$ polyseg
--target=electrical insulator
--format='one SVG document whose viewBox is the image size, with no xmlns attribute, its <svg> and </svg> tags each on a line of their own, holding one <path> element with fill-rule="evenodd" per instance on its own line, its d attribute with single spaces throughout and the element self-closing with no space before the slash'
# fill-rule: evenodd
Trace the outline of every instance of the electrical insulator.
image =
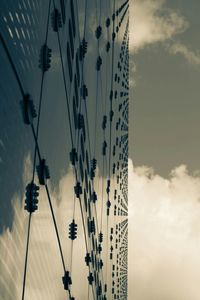
<svg viewBox="0 0 200 300">
<path fill-rule="evenodd" d="M 82 90 L 81 91 L 83 99 L 84 99 L 85 101 L 88 96 L 88 90 L 86 85 L 85 84 L 82 86 Z"/>
<path fill-rule="evenodd" d="M 107 18 L 106 23 L 106 24 L 107 29 L 110 25 L 110 18 Z"/>
<path fill-rule="evenodd" d="M 48 70 L 50 67 L 51 62 L 51 58 L 52 50 L 45 44 L 41 47 L 40 54 L 39 65 L 40 69 L 44 72 Z"/>
<path fill-rule="evenodd" d="M 115 171 L 116 165 L 117 164 L 113 163 L 113 174 L 115 174 Z"/>
<path fill-rule="evenodd" d="M 37 172 L 40 185 L 45 185 L 47 181 L 47 179 L 51 178 L 50 177 L 49 169 L 47 165 L 46 166 L 46 162 L 45 159 L 43 159 L 39 162 L 41 163 L 37 166 Z"/>
<path fill-rule="evenodd" d="M 75 240 L 77 237 L 77 225 L 73 219 L 72 223 L 69 224 L 69 237 L 71 240 Z"/>
<path fill-rule="evenodd" d="M 92 181 L 95 176 L 95 172 L 97 165 L 97 161 L 94 157 L 91 161 L 91 167 L 90 176 Z"/>
<path fill-rule="evenodd" d="M 38 199 L 37 199 L 39 195 L 39 186 L 38 186 L 32 182 L 26 186 L 26 193 L 25 204 L 24 209 L 26 210 L 30 213 L 32 213 L 38 209 Z"/>
<path fill-rule="evenodd" d="M 23 98 L 22 102 L 21 100 L 21 105 L 23 120 L 26 125 L 29 125 L 33 123 L 33 119 L 37 117 L 37 114 L 35 108 L 34 103 L 30 95 L 28 94 L 26 94 Z"/>
<path fill-rule="evenodd" d="M 82 193 L 82 188 L 80 184 L 80 182 L 77 182 L 76 186 L 74 188 L 75 193 L 77 198 L 79 198 Z"/>
<path fill-rule="evenodd" d="M 102 259 L 100 259 L 99 264 L 100 269 L 104 268 L 103 267 L 103 263 Z"/>
<path fill-rule="evenodd" d="M 108 195 L 110 192 L 110 180 L 108 178 L 107 182 L 107 186 L 106 191 Z"/>
<path fill-rule="evenodd" d="M 95 224 L 94 217 L 92 221 L 91 219 L 90 226 L 90 232 L 95 234 L 96 230 L 95 228 Z"/>
<path fill-rule="evenodd" d="M 92 284 L 94 280 L 94 277 L 92 273 L 89 273 L 88 279 L 89 285 L 93 285 Z"/>
<path fill-rule="evenodd" d="M 94 170 L 96 170 L 97 165 L 97 161 L 94 157 L 91 161 L 91 168 Z"/>
<path fill-rule="evenodd" d="M 106 45 L 106 50 L 108 53 L 111 47 L 110 42 L 107 42 Z"/>
<path fill-rule="evenodd" d="M 97 288 L 97 292 L 98 296 L 101 296 L 102 294 L 102 289 L 101 282 L 100 284 Z"/>
<path fill-rule="evenodd" d="M 92 200 L 94 204 L 97 200 L 97 195 L 95 191 L 92 193 Z"/>
<path fill-rule="evenodd" d="M 109 199 L 107 202 L 107 207 L 110 208 L 111 207 L 111 203 Z"/>
<path fill-rule="evenodd" d="M 99 234 L 99 243 L 102 243 L 103 241 L 103 233 L 101 231 Z"/>
<path fill-rule="evenodd" d="M 93 233 L 95 234 L 96 231 L 95 226 L 95 224 L 94 217 L 91 221 L 88 217 L 88 229 L 89 235 Z"/>
<path fill-rule="evenodd" d="M 116 152 L 116 148 L 114 144 L 113 149 L 113 156 L 115 156 Z"/>
<path fill-rule="evenodd" d="M 87 253 L 85 257 L 85 261 L 87 266 L 89 266 L 89 264 L 91 261 L 91 257 L 89 253 Z"/>
<path fill-rule="evenodd" d="M 106 129 L 107 121 L 107 116 L 105 115 L 103 116 L 102 129 L 105 130 Z"/>
<path fill-rule="evenodd" d="M 100 71 L 102 63 L 102 58 L 99 56 L 97 59 L 96 66 L 96 70 L 99 71 Z"/>
<path fill-rule="evenodd" d="M 61 27 L 62 27 L 62 23 L 61 14 L 58 10 L 58 9 L 55 8 L 51 15 L 51 18 L 53 31 L 58 32 Z"/>
<path fill-rule="evenodd" d="M 73 166 L 75 166 L 75 164 L 78 160 L 78 155 L 76 149 L 77 148 L 72 148 L 71 152 L 70 153 L 70 160 Z"/>
<path fill-rule="evenodd" d="M 93 169 L 91 169 L 90 173 L 90 177 L 92 181 L 93 180 L 95 176 L 95 173 Z"/>
<path fill-rule="evenodd" d="M 78 116 L 78 129 L 82 129 L 84 126 L 84 119 L 83 115 L 79 113 Z"/>
<path fill-rule="evenodd" d="M 102 247 L 100 243 L 98 246 L 98 253 L 100 254 L 102 251 Z"/>
<path fill-rule="evenodd" d="M 87 52 L 87 42 L 84 37 L 80 45 L 80 60 L 83 60 L 84 59 Z"/>
<path fill-rule="evenodd" d="M 110 93 L 110 101 L 112 101 L 113 97 L 113 90 L 111 90 Z"/>
<path fill-rule="evenodd" d="M 107 216 L 109 216 L 109 215 L 111 204 L 110 200 L 108 200 L 106 204 L 107 206 Z"/>
<path fill-rule="evenodd" d="M 97 39 L 99 39 L 102 33 L 102 27 L 100 26 L 99 25 L 96 29 L 95 34 Z"/>
<path fill-rule="evenodd" d="M 110 122 L 112 122 L 114 114 L 114 111 L 112 109 L 110 112 Z"/>
<path fill-rule="evenodd" d="M 106 155 L 107 143 L 106 141 L 103 142 L 102 151 L 102 155 L 105 156 Z"/>
<path fill-rule="evenodd" d="M 63 283 L 64 287 L 65 290 L 69 290 L 70 288 L 71 283 L 72 285 L 72 281 L 69 271 L 65 271 L 65 273 L 63 277 L 62 278 Z"/>
</svg>

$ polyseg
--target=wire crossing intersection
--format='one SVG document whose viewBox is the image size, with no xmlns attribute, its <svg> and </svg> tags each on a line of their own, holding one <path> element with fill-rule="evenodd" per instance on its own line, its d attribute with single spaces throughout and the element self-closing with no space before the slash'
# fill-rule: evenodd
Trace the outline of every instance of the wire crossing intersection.
<svg viewBox="0 0 200 300">
<path fill-rule="evenodd" d="M 1 44 L 0 53 L 4 63 L 4 72 L 0 76 L 4 76 L 5 86 L 0 91 L 3 106 L 7 109 L 8 104 L 5 99 L 9 101 L 18 124 L 24 146 L 18 145 L 21 155 L 31 153 L 32 166 L 30 179 L 24 185 L 23 205 L 25 212 L 26 225 L 22 238 L 16 239 L 15 246 L 23 245 L 24 255 L 21 259 L 21 272 L 17 272 L 18 284 L 10 291 L 9 284 L 12 280 L 12 275 L 6 266 L 2 267 L 8 281 L 7 283 L 1 275 L 0 286 L 4 299 L 27 299 L 46 299 L 37 293 L 35 284 L 30 297 L 31 283 L 28 276 L 38 277 L 39 273 L 32 260 L 37 261 L 37 257 L 33 257 L 33 246 L 32 242 L 37 216 L 40 212 L 41 195 L 45 195 L 49 212 L 48 217 L 52 223 L 51 229 L 55 234 L 54 246 L 60 258 L 60 262 L 52 257 L 50 265 L 46 266 L 43 260 L 42 265 L 49 270 L 61 262 L 63 273 L 58 272 L 55 278 L 67 299 L 78 299 L 79 282 L 83 282 L 82 299 L 117 299 L 124 300 L 128 298 L 127 290 L 128 270 L 127 262 L 128 240 L 128 114 L 129 104 L 129 1 L 115 0 L 87 0 L 83 1 L 70 0 L 66 1 L 52 0 L 22 0 L 14 1 L 8 0 L 1 3 Z M 72 197 L 65 199 L 66 203 L 71 203 L 71 209 L 62 212 L 65 216 L 65 236 L 61 235 L 60 219 L 55 208 L 58 200 L 52 193 L 52 187 L 56 186 L 61 179 L 61 172 L 66 172 L 70 168 L 73 179 L 67 182 L 67 190 L 71 191 Z M 78 249 L 87 273 L 77 267 L 74 253 Z M 57 291 L 50 292 L 48 287 L 45 292 L 48 299 L 59 299 Z M 48 282 L 51 286 L 50 272 L 46 272 L 41 281 Z M 38 243 L 38 253 L 46 255 Z M 7 247 L 8 257 L 13 256 Z M 78 242 L 83 239 L 84 248 Z M 13 94 L 10 90 L 8 86 L 12 86 Z M 6 125 L 12 128 L 13 123 Z"/>
</svg>

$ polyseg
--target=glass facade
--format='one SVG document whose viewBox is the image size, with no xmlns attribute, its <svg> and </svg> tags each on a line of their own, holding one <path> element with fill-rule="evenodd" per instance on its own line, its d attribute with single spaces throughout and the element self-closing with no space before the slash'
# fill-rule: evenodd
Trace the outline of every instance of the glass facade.
<svg viewBox="0 0 200 300">
<path fill-rule="evenodd" d="M 0 24 L 1 31 L 0 56 L 1 61 L 0 76 L 0 189 L 0 299 L 74 299 L 127 299 L 127 254 L 128 232 L 128 131 L 129 59 L 128 45 L 129 39 L 129 23 L 128 19 L 129 1 L 121 0 L 101 1 L 83 0 L 44 0 L 2 0 L 0 4 L 1 13 Z"/>
</svg>

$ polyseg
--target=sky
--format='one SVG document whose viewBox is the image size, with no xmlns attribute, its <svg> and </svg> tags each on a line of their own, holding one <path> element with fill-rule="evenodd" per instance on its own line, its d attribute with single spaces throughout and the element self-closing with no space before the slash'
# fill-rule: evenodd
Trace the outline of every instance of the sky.
<svg viewBox="0 0 200 300">
<path fill-rule="evenodd" d="M 144 300 L 153 300 L 157 299 L 168 300 L 199 300 L 200 253 L 200 173 L 194 176 L 189 173 L 186 166 L 182 165 L 173 169 L 168 179 L 156 174 L 152 168 L 146 166 L 134 167 L 132 161 L 129 160 L 129 291 L 129 299 Z M 46 299 L 50 300 L 63 299 L 65 295 L 60 279 L 63 272 L 55 237 L 45 192 L 41 187 L 40 194 L 39 210 L 33 217 L 33 224 L 31 232 L 31 238 L 26 293 L 26 300 Z M 12 200 L 14 214 L 12 230 L 8 228 L 0 236 L 0 253 L 4 260 L 0 259 L 1 281 L 3 280 L 9 288 L 10 295 L 7 294 L 7 290 L 1 289 L 2 299 L 21 299 L 21 275 L 23 271 L 27 221 L 27 215 L 23 208 L 20 193 L 16 193 Z M 58 222 L 58 226 L 67 264 L 69 264 L 69 249 L 70 245 L 66 238 L 66 212 L 71 215 L 73 200 L 72 190 L 68 188 L 73 181 L 73 173 L 69 171 L 62 177 L 56 190 L 50 187 L 54 207 Z M 86 279 L 87 269 L 84 263 L 84 246 L 83 233 L 81 229 L 81 217 L 77 213 L 76 220 L 79 228 L 78 238 L 74 243 L 73 263 L 72 267 L 73 277 L 77 284 L 72 286 L 73 292 L 77 299 L 87 299 Z M 31 156 L 27 156 L 23 165 L 23 181 L 27 182 L 32 169 Z"/>
<path fill-rule="evenodd" d="M 199 133 L 200 120 L 199 115 L 200 106 L 199 99 L 200 53 L 200 41 L 198 37 L 200 24 L 198 13 L 200 9 L 200 2 L 195 0 L 188 1 L 168 0 L 135 0 L 131 9 L 130 44 L 131 55 L 130 66 L 132 72 L 131 83 L 131 89 L 132 97 L 130 115 L 130 147 L 129 154 L 133 161 L 130 165 L 129 176 L 129 236 L 134 241 L 129 244 L 129 298 L 140 300 L 152 299 L 172 300 L 199 299 L 200 295 L 198 286 L 199 270 L 199 252 L 200 248 L 199 237 L 200 224 L 199 219 L 199 186 L 200 182 L 199 173 L 200 168 L 199 157 L 200 150 Z"/>
<path fill-rule="evenodd" d="M 200 2 L 195 0 L 188 1 L 184 0 L 180 1 L 176 0 L 137 0 L 132 2 L 132 6 L 130 14 L 133 16 L 131 23 L 130 32 L 131 37 L 130 48 L 132 52 L 130 66 L 135 70 L 130 82 L 134 85 L 131 96 L 130 138 L 130 156 L 133 160 L 135 165 L 147 165 L 152 167 L 160 174 L 164 176 L 168 176 L 171 169 L 180 164 L 187 164 L 189 170 L 194 171 L 200 168 L 199 155 L 200 149 L 199 128 L 200 124 L 199 113 L 200 106 L 199 101 L 200 50 L 199 30 L 200 22 L 198 14 L 200 7 Z"/>
<path fill-rule="evenodd" d="M 131 90 L 130 94 L 129 161 L 129 299 L 142 300 L 199 300 L 200 256 L 200 165 L 199 161 L 200 145 L 198 130 L 199 126 L 199 88 L 200 58 L 199 21 L 200 2 L 196 0 L 131 0 L 130 17 L 130 80 Z M 62 271 L 56 245 L 54 243 L 53 226 L 50 220 L 44 191 L 40 192 L 40 208 L 33 221 L 34 223 L 32 235 L 29 273 L 27 285 L 27 300 L 63 299 L 64 295 L 63 287 L 57 279 L 58 273 L 62 276 Z M 21 277 L 24 263 L 22 254 L 24 250 L 27 224 L 27 217 L 23 209 L 22 194 L 16 192 L 12 199 L 13 217 L 13 226 L 4 230 L 0 235 L 0 268 L 1 278 L 10 288 L 10 299 L 19 299 L 21 294 Z M 50 187 L 55 206 L 55 211 L 59 221 L 59 227 L 62 240 L 66 238 L 65 211 L 72 212 L 71 201 L 66 208 L 66 197 L 72 199 L 68 186 L 73 185 L 72 174 L 70 169 L 60 177 L 56 188 Z M 73 272 L 78 281 L 83 279 L 86 271 L 82 265 L 82 277 L 79 272 L 83 259 L 80 248 L 84 247 L 84 240 L 80 238 L 75 243 L 75 248 Z M 24 158 L 22 180 L 25 184 L 29 178 L 32 163 L 29 155 Z M 87 292 L 82 286 L 84 282 L 80 281 L 75 290 L 77 299 L 87 299 Z M 69 245 L 67 243 L 64 247 L 67 253 Z M 52 256 L 56 261 L 52 268 Z M 59 194 L 59 203 L 54 199 Z M 79 214 L 76 220 L 81 223 Z"/>
</svg>

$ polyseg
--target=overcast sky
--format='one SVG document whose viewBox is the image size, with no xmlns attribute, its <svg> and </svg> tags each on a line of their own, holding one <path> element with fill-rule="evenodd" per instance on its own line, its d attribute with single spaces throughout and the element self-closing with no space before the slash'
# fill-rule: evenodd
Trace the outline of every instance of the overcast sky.
<svg viewBox="0 0 200 300">
<path fill-rule="evenodd" d="M 200 245 L 199 236 L 200 228 L 199 213 L 200 177 L 199 179 L 200 162 L 199 158 L 200 148 L 199 130 L 200 124 L 199 113 L 200 109 L 199 94 L 200 62 L 200 41 L 199 37 L 200 21 L 198 14 L 200 10 L 200 2 L 195 0 L 135 0 L 131 10 L 131 40 L 130 44 L 131 54 L 130 64 L 132 73 L 131 84 L 130 139 L 130 156 L 133 160 L 134 168 L 130 162 L 129 179 L 129 221 L 130 227 L 129 234 L 133 242 L 129 244 L 129 299 L 146 300 L 157 299 L 175 300 L 200 299 L 198 279 L 200 275 L 199 270 L 199 257 Z"/>
<path fill-rule="evenodd" d="M 196 0 L 135 0 L 129 15 L 133 16 L 130 30 L 131 38 L 130 49 L 135 53 L 131 57 L 131 67 L 135 69 L 134 77 L 130 81 L 136 83 L 132 92 L 130 127 L 130 144 L 134 146 L 130 148 L 130 156 L 133 160 L 135 165 L 141 165 L 146 164 L 155 168 L 158 173 L 167 176 L 173 167 L 183 163 L 187 164 L 190 170 L 192 171 L 200 168 L 200 161 L 199 157 L 200 149 L 200 141 L 199 134 L 200 120 L 199 116 L 200 106 L 199 98 L 200 58 L 200 42 L 199 35 L 200 21 L 199 16 L 200 6 L 200 2 Z"/>
</svg>

